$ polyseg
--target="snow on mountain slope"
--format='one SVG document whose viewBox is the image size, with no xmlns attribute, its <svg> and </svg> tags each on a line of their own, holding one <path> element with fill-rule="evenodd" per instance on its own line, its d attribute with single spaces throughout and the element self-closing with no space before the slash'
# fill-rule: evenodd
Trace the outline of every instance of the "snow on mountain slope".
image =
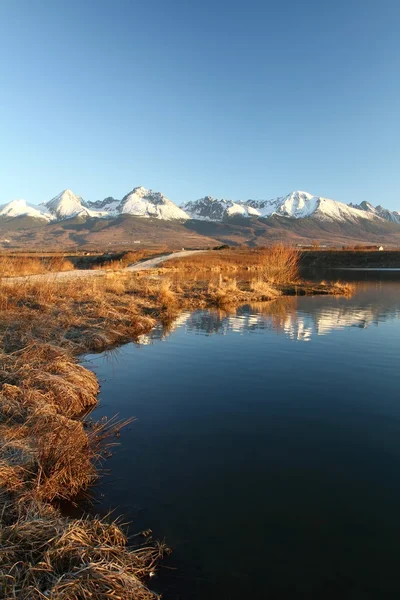
<svg viewBox="0 0 400 600">
<path fill-rule="evenodd" d="M 317 218 L 321 220 L 336 221 L 343 221 L 356 222 L 360 219 L 372 219 L 376 218 L 373 214 L 351 207 L 347 204 L 324 198 L 319 198 L 319 203 L 314 215 Z"/>
<path fill-rule="evenodd" d="M 276 212 L 280 205 L 279 203 L 282 198 L 278 198 L 274 200 L 248 200 L 243 203 L 254 210 L 255 210 L 259 213 L 261 217 L 267 218 Z"/>
<path fill-rule="evenodd" d="M 371 214 L 376 217 L 379 217 L 387 221 L 396 223 L 400 225 L 400 212 L 396 211 L 392 211 L 383 207 L 379 205 L 375 207 L 371 204 L 365 201 L 361 202 L 361 204 L 357 205 L 350 204 L 350 206 L 356 209 L 364 211 Z"/>
<path fill-rule="evenodd" d="M 120 205 L 121 201 L 117 200 L 112 197 L 108 197 L 103 200 L 93 201 L 94 202 L 88 201 L 83 201 L 83 205 L 88 208 L 94 210 L 102 210 L 108 213 L 109 215 L 118 214 L 118 208 Z"/>
<path fill-rule="evenodd" d="M 85 206 L 82 199 L 74 194 L 71 190 L 66 189 L 51 200 L 43 204 L 56 218 L 61 220 L 78 216 L 91 217 L 101 217 L 108 216 L 106 211 L 97 211 L 91 210 Z"/>
<path fill-rule="evenodd" d="M 279 197 L 274 200 L 266 201 L 247 201 L 255 208 L 261 212 L 262 216 L 267 217 L 273 214 L 298 219 L 312 217 L 320 220 L 333 221 L 348 221 L 355 222 L 358 218 L 367 219 L 373 218 L 372 215 L 340 202 L 322 197 L 318 197 L 303 191 L 295 191 L 283 197 Z"/>
<path fill-rule="evenodd" d="M 262 217 L 267 218 L 274 214 L 295 218 L 303 218 L 312 215 L 318 207 L 318 198 L 306 192 L 298 191 L 294 191 L 286 196 L 277 198 L 270 200 L 247 200 L 244 204 L 252 207 L 259 212 Z"/>
<path fill-rule="evenodd" d="M 187 213 L 165 197 L 162 193 L 154 192 L 143 187 L 136 187 L 123 198 L 116 210 L 122 214 L 127 214 L 149 218 L 152 217 L 160 219 L 169 220 L 178 219 L 187 220 L 189 217 Z"/>
<path fill-rule="evenodd" d="M 270 200 L 262 200 L 232 201 L 223 199 L 219 200 L 209 196 L 196 201 L 189 202 L 183 205 L 184 210 L 194 219 L 220 221 L 225 217 L 240 215 L 244 217 L 257 216 L 267 218 L 275 214 L 281 216 L 298 219 L 312 217 L 321 220 L 346 222 L 345 221 L 355 222 L 359 219 L 370 219 L 379 216 L 330 199 L 314 196 L 304 191 L 295 191 L 285 196 Z"/>
<path fill-rule="evenodd" d="M 207 196 L 196 201 L 192 201 L 185 203 L 182 207 L 189 216 L 194 219 L 216 221 L 220 221 L 226 216 L 230 216 L 228 217 L 239 215 L 244 217 L 257 216 L 261 216 L 261 212 L 254 207 L 246 204 L 224 199 L 216 199 L 210 196 Z"/>
<path fill-rule="evenodd" d="M 52 220 L 53 218 L 47 210 L 40 210 L 36 207 L 27 203 L 22 199 L 18 199 L 20 200 L 15 200 L 1 206 L 0 207 L 0 217 L 5 217 L 9 218 L 23 216 L 27 216 L 48 221 Z"/>
<path fill-rule="evenodd" d="M 239 215 L 245 217 L 257 216 L 261 216 L 261 214 L 258 210 L 253 207 L 242 204 L 231 202 L 231 206 L 227 208 L 227 212 L 228 216 Z"/>
<path fill-rule="evenodd" d="M 311 216 L 318 208 L 320 199 L 306 192 L 300 191 L 295 191 L 284 197 L 276 199 L 275 203 L 277 207 L 276 213 L 295 218 L 303 218 Z"/>
</svg>

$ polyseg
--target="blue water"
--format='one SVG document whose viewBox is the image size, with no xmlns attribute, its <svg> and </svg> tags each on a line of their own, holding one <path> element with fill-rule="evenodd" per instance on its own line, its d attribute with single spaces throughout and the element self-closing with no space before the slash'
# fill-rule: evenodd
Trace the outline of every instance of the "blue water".
<svg viewBox="0 0 400 600">
<path fill-rule="evenodd" d="M 107 465 L 110 470 L 94 491 L 102 513 L 111 508 L 132 522 L 131 532 L 152 527 L 156 537 L 165 537 L 174 552 L 150 583 L 166 600 L 318 599 L 396 599 L 400 592 L 400 324 L 400 281 L 361 282 L 353 299 L 323 297 L 286 299 L 264 307 L 243 307 L 231 314 L 201 311 L 181 315 L 168 331 L 158 328 L 135 344 L 128 344 L 115 353 L 87 356 L 87 362 L 102 381 L 101 404 L 93 416 L 118 414 L 122 418 L 137 416 L 137 420 L 121 434 L 120 445 Z"/>
</svg>

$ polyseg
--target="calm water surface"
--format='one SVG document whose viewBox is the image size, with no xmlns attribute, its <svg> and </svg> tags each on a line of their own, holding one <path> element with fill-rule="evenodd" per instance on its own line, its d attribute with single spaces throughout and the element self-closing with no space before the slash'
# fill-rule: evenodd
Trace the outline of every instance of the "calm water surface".
<svg viewBox="0 0 400 600">
<path fill-rule="evenodd" d="M 101 512 L 112 508 L 132 522 L 131 531 L 152 527 L 156 537 L 164 537 L 175 550 L 152 583 L 166 600 L 310 599 L 389 599 L 400 597 L 400 277 L 394 275 L 386 280 L 361 282 L 353 299 L 323 297 L 286 299 L 268 307 L 243 307 L 229 315 L 208 310 L 182 314 L 168 331 L 158 328 L 137 345 L 129 344 L 112 354 L 87 356 L 89 363 L 102 382 L 101 406 L 93 416 L 118 414 L 122 418 L 136 416 L 138 420 L 121 434 L 121 444 L 108 464 L 111 471 L 95 490 Z"/>
</svg>

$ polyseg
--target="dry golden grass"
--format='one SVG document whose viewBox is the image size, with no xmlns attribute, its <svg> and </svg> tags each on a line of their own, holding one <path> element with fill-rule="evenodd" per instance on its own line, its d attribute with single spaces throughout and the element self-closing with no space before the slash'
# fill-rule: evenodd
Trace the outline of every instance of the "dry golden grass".
<svg viewBox="0 0 400 600">
<path fill-rule="evenodd" d="M 263 254 L 261 260 L 261 271 L 263 279 L 268 282 L 274 284 L 286 284 L 289 282 L 296 282 L 299 278 L 299 252 L 294 248 L 286 246 L 282 244 L 277 244 L 267 249 Z"/>
<path fill-rule="evenodd" d="M 356 285 L 348 282 L 335 281 L 332 285 L 331 291 L 332 295 L 339 295 L 343 296 L 350 297 L 355 293 L 356 289 Z"/>
<path fill-rule="evenodd" d="M 220 308 L 234 304 L 236 304 L 242 300 L 243 300 L 243 293 L 238 287 L 236 279 L 231 279 L 226 281 L 222 280 L 217 284 L 211 282 L 208 287 L 208 293 L 214 305 Z"/>
<path fill-rule="evenodd" d="M 141 581 L 151 573 L 166 550 L 164 544 L 155 544 L 143 545 L 137 548 L 127 548 L 127 539 L 116 523 L 107 523 L 97 518 L 73 519 L 64 518 L 48 505 L 36 501 L 20 508 L 20 513 L 14 524 L 4 528 L 2 532 L 3 551 L 0 555 L 0 568 L 9 574 L 2 580 L 3 598 L 23 600 L 41 600 L 46 597 L 55 600 L 77 600 L 114 598 L 118 600 L 149 600 L 157 598 Z"/>
<path fill-rule="evenodd" d="M 215 272 L 235 272 L 244 270 L 261 272 L 266 280 L 276 283 L 286 283 L 298 278 L 299 252 L 294 248 L 279 243 L 267 248 L 252 248 L 244 247 L 205 252 L 200 254 L 182 258 L 173 259 L 163 264 L 166 270 L 190 272 L 208 271 Z"/>
<path fill-rule="evenodd" d="M 158 295 L 158 299 L 162 307 L 163 306 L 168 306 L 176 303 L 176 293 L 172 290 L 173 285 L 171 280 L 166 278 L 161 280 Z"/>
<path fill-rule="evenodd" d="M 234 305 L 259 302 L 266 302 L 274 300 L 280 296 L 281 292 L 266 282 L 261 278 L 253 279 L 249 282 L 238 284 L 237 279 L 221 278 L 218 283 L 209 283 L 206 298 L 206 304 L 209 306 L 216 306 L 223 309 Z"/>
<path fill-rule="evenodd" d="M 0 537 L 4 548 L 10 551 L 0 553 L 0 578 L 6 585 L 4 598 L 26 599 L 47 597 L 56 599 L 67 598 L 151 598 L 155 597 L 140 581 L 154 566 L 155 557 L 159 556 L 160 548 L 152 542 L 146 549 L 132 550 L 126 548 L 126 539 L 116 524 L 109 524 L 90 519 L 81 522 L 65 519 L 55 510 L 50 510 L 48 503 L 58 498 L 72 498 L 91 484 L 97 476 L 96 464 L 100 456 L 100 444 L 106 435 L 113 435 L 113 425 L 93 424 L 88 428 L 78 417 L 97 403 L 98 382 L 92 373 L 76 363 L 75 355 L 88 350 L 101 350 L 114 344 L 133 339 L 139 334 L 150 330 L 156 320 L 144 314 L 134 296 L 137 290 L 136 278 L 132 276 L 108 276 L 59 283 L 51 279 L 0 283 L 0 306 L 3 314 L 0 323 L 0 340 L 5 354 L 1 355 L 0 430 Z M 111 530 L 118 533 L 111 547 L 107 538 Z M 26 510 L 31 505 L 37 507 L 33 516 Z M 159 289 L 153 289 L 155 299 Z M 79 537 L 84 536 L 86 546 Z"/>
<path fill-rule="evenodd" d="M 0 277 L 25 276 L 35 274 L 40 274 L 52 272 L 73 270 L 74 266 L 72 262 L 62 257 L 30 257 L 22 255 L 23 256 L 12 256 L 4 255 L 0 257 Z"/>
<path fill-rule="evenodd" d="M 250 281 L 250 290 L 264 297 L 269 300 L 276 298 L 281 295 L 281 292 L 266 281 L 261 277 L 256 278 Z"/>
</svg>

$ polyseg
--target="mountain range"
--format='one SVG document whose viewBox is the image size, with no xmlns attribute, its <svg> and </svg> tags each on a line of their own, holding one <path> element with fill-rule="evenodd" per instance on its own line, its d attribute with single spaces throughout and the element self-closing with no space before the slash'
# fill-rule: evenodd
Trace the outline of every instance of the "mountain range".
<svg viewBox="0 0 400 600">
<path fill-rule="evenodd" d="M 33 228 L 37 231 L 41 226 L 57 224 L 63 228 L 78 227 L 82 230 L 99 231 L 118 226 L 127 218 L 135 217 L 137 231 L 149 231 L 150 226 L 160 232 L 168 229 L 171 235 L 172 228 L 166 223 L 176 223 L 176 230 L 189 231 L 196 236 L 207 237 L 208 244 L 217 241 L 258 244 L 257 237 L 265 238 L 271 234 L 276 237 L 288 236 L 294 239 L 308 239 L 312 236 L 324 240 L 336 239 L 341 240 L 351 239 L 377 241 L 383 236 L 400 234 L 400 212 L 390 210 L 379 205 L 375 207 L 366 201 L 359 204 L 347 204 L 301 191 L 295 191 L 285 196 L 267 200 L 247 200 L 235 201 L 207 196 L 195 201 L 189 201 L 179 206 L 158 192 L 141 187 L 136 187 L 120 200 L 110 197 L 92 202 L 86 201 L 67 189 L 48 201 L 38 205 L 29 204 L 24 200 L 15 200 L 0 206 L 0 232 L 4 235 L 9 230 Z"/>
</svg>

